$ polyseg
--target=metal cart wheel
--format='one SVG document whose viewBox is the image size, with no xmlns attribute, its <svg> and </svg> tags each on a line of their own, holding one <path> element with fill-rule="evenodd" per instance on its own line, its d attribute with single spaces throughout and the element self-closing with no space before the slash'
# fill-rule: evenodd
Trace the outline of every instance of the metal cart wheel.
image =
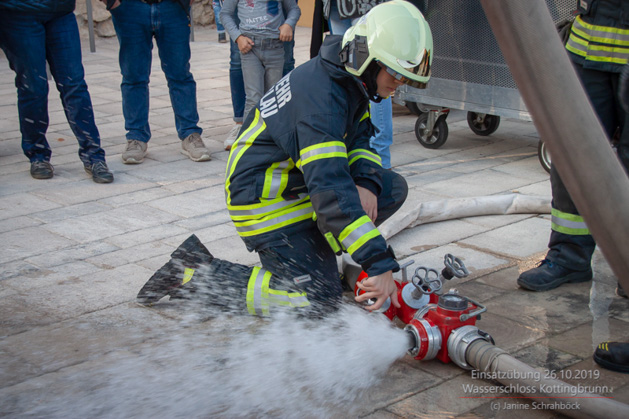
<svg viewBox="0 0 629 419">
<path fill-rule="evenodd" d="M 429 112 L 425 112 L 418 116 L 415 126 L 415 134 L 419 142 L 425 147 L 431 149 L 437 149 L 444 145 L 448 136 L 448 127 L 446 121 L 447 114 L 438 117 L 431 131 L 428 127 Z"/>
<path fill-rule="evenodd" d="M 551 157 L 547 148 L 542 140 L 540 140 L 538 144 L 538 158 L 543 168 L 549 173 L 550 173 L 551 161 Z"/>
<path fill-rule="evenodd" d="M 500 117 L 496 115 L 487 114 L 483 113 L 469 112 L 467 114 L 467 121 L 470 128 L 475 134 L 483 136 L 488 136 L 496 131 L 500 123 Z"/>
<path fill-rule="evenodd" d="M 423 113 L 419 107 L 418 103 L 414 102 L 406 101 L 405 104 L 408 110 L 413 114 L 417 116 L 421 115 Z"/>
</svg>

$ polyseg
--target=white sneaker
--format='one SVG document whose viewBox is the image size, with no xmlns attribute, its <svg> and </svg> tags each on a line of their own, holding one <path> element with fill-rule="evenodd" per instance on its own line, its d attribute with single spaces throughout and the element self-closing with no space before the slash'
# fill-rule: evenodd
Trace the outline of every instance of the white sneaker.
<svg viewBox="0 0 629 419">
<path fill-rule="evenodd" d="M 224 141 L 225 151 L 229 151 L 234 143 L 238 137 L 241 127 L 242 129 L 242 124 L 237 124 L 232 127 L 232 128 Z"/>
</svg>

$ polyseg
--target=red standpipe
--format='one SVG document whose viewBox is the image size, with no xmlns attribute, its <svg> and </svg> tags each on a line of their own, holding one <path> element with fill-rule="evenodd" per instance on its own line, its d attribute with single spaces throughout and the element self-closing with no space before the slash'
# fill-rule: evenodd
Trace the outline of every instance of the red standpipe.
<svg viewBox="0 0 629 419">
<path fill-rule="evenodd" d="M 396 308 L 388 298 L 381 308 L 375 311 L 383 314 L 392 321 L 396 317 L 406 325 L 405 329 L 412 337 L 413 347 L 409 349 L 409 354 L 418 360 L 428 360 L 436 358 L 444 363 L 448 363 L 452 361 L 448 348 L 448 341 L 452 338 L 456 339 L 469 338 L 470 328 L 460 329 L 466 326 L 471 326 L 477 330 L 474 326 L 481 313 L 485 311 L 485 307 L 478 303 L 453 291 L 441 295 L 442 279 L 450 279 L 454 276 L 461 277 L 467 276 L 468 272 L 461 260 L 448 254 L 444 260 L 446 267 L 442 272 L 440 277 L 436 270 L 418 267 L 411 281 L 402 283 L 395 281 L 400 308 Z M 367 278 L 367 274 L 363 271 L 359 274 L 356 284 Z M 356 296 L 360 295 L 365 292 L 356 285 L 354 291 Z M 485 338 L 481 331 L 478 335 Z M 373 303 L 370 299 L 367 304 Z"/>
</svg>

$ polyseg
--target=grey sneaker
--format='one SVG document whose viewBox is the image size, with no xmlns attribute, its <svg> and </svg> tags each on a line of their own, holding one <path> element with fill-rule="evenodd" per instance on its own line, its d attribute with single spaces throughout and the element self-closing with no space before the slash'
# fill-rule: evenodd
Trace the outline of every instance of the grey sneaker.
<svg viewBox="0 0 629 419">
<path fill-rule="evenodd" d="M 123 163 L 128 164 L 137 164 L 142 163 L 147 153 L 148 143 L 137 140 L 128 140 L 126 148 L 122 155 Z"/>
<path fill-rule="evenodd" d="M 199 133 L 192 133 L 182 141 L 182 148 L 181 153 L 187 156 L 192 160 L 196 162 L 211 160 L 210 153 L 205 146 L 203 142 Z"/>
<path fill-rule="evenodd" d="M 230 131 L 224 141 L 224 146 L 226 151 L 229 151 L 234 143 L 238 137 L 241 127 L 242 129 L 242 124 L 235 124 Z"/>
<path fill-rule="evenodd" d="M 113 174 L 109 171 L 107 164 L 103 161 L 98 161 L 92 164 L 84 164 L 84 168 L 87 173 L 91 176 L 94 182 L 99 183 L 109 183 L 113 182 L 114 178 Z"/>
</svg>

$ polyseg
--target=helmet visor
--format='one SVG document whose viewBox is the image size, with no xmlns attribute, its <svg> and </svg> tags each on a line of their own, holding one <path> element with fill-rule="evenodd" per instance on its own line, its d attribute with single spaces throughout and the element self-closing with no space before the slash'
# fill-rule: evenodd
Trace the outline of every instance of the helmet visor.
<svg viewBox="0 0 629 419">
<path fill-rule="evenodd" d="M 400 67 L 409 72 L 420 77 L 425 78 L 430 77 L 431 69 L 430 51 L 424 49 L 420 62 L 417 64 L 407 61 L 398 59 L 397 62 Z M 382 63 L 378 61 L 378 64 L 397 80 L 412 87 L 422 89 L 426 88 L 427 82 L 422 82 L 405 76 Z"/>
</svg>

